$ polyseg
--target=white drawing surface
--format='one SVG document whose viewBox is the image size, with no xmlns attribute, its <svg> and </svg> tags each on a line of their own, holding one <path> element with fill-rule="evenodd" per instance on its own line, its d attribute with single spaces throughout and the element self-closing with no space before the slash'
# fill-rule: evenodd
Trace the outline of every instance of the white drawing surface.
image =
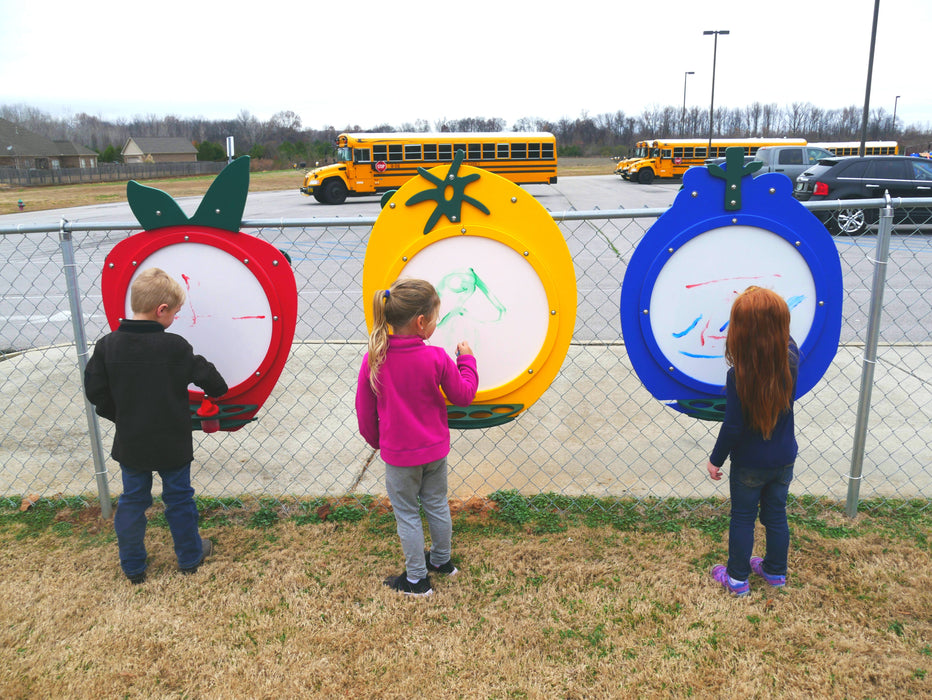
<svg viewBox="0 0 932 700">
<path fill-rule="evenodd" d="M 692 238 L 671 254 L 657 276 L 650 298 L 648 315 L 653 338 L 669 364 L 693 379 L 716 386 L 724 386 L 727 369 L 724 354 L 730 310 L 735 297 L 751 285 L 772 289 L 786 299 L 791 311 L 791 334 L 801 346 L 812 327 L 816 309 L 815 284 L 809 265 L 793 244 L 775 233 L 758 227 L 735 225 L 710 230 Z"/>
<path fill-rule="evenodd" d="M 469 342 L 476 356 L 480 381 L 479 390 L 492 389 L 503 385 L 528 372 L 546 340 L 550 316 L 546 291 L 535 269 L 521 254 L 503 243 L 481 236 L 459 236 L 439 240 L 423 249 L 406 264 L 399 276 L 426 279 L 436 287 L 441 299 L 440 320 L 429 344 L 440 346 L 453 356 L 460 340 Z"/>
<path fill-rule="evenodd" d="M 161 248 L 145 259 L 131 280 L 125 301 L 126 317 L 132 318 L 130 291 L 133 281 L 142 270 L 151 267 L 161 268 L 179 282 L 186 292 L 186 301 L 168 331 L 182 336 L 190 342 L 196 352 L 213 363 L 231 388 L 252 377 L 266 356 L 272 341 L 273 316 L 268 298 L 259 281 L 243 262 L 223 250 L 206 244 L 184 243 Z M 199 390 L 191 384 L 191 391 Z"/>
</svg>

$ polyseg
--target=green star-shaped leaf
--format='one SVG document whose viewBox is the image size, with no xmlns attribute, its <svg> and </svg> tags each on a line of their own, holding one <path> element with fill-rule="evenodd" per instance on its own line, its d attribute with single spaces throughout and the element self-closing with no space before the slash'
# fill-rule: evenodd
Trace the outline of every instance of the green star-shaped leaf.
<svg viewBox="0 0 932 700">
<path fill-rule="evenodd" d="M 438 178 L 423 168 L 418 168 L 419 174 L 437 186 L 433 189 L 425 190 L 415 194 L 406 201 L 405 205 L 410 206 L 429 200 L 437 201 L 437 207 L 428 219 L 423 232 L 425 235 L 431 231 L 437 223 L 441 216 L 445 216 L 451 222 L 458 222 L 461 218 L 462 204 L 467 203 L 486 214 L 490 213 L 489 209 L 479 201 L 465 194 L 465 187 L 480 178 L 480 174 L 476 173 L 460 177 L 456 174 L 465 156 L 463 150 L 457 150 L 446 176 L 442 179 Z M 453 190 L 449 200 L 447 196 L 448 187 Z"/>
</svg>

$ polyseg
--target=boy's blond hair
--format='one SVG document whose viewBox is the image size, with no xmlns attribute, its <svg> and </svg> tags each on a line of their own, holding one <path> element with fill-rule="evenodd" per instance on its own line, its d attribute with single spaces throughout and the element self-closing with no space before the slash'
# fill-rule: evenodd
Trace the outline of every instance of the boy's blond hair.
<svg viewBox="0 0 932 700">
<path fill-rule="evenodd" d="M 154 312 L 161 304 L 167 304 L 171 310 L 181 306 L 184 302 L 186 297 L 184 290 L 178 282 L 161 269 L 152 267 L 143 270 L 132 283 L 131 290 L 131 308 L 134 313 L 142 314 Z"/>
</svg>

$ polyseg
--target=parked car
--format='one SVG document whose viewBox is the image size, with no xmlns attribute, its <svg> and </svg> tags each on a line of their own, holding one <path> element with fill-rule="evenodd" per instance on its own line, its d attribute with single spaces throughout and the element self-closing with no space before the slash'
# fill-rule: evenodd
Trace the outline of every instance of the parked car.
<svg viewBox="0 0 932 700">
<path fill-rule="evenodd" d="M 932 197 L 932 163 L 907 156 L 868 156 L 864 157 L 838 157 L 824 158 L 797 178 L 794 196 L 801 201 L 814 201 L 879 198 L 887 192 L 893 197 Z M 839 210 L 814 212 L 832 232 L 851 235 L 862 233 L 868 225 L 877 221 L 878 209 L 851 208 Z M 900 209 L 896 215 L 900 222 L 910 215 L 916 216 L 915 210 Z M 921 214 L 923 223 L 930 212 L 924 210 Z"/>
<path fill-rule="evenodd" d="M 759 148 L 753 159 L 763 163 L 763 167 L 756 174 L 772 172 L 783 173 L 795 183 L 797 177 L 810 167 L 818 163 L 820 159 L 833 157 L 832 153 L 824 148 L 813 146 L 768 146 Z"/>
</svg>

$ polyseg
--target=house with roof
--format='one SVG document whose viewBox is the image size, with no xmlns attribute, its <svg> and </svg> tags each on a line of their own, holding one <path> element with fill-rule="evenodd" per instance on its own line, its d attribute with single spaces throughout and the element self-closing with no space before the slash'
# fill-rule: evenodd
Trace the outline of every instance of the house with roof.
<svg viewBox="0 0 932 700">
<path fill-rule="evenodd" d="M 63 168 L 92 168 L 97 166 L 98 155 L 95 151 L 66 140 L 56 140 L 54 142 L 59 150 L 61 166 Z"/>
<path fill-rule="evenodd" d="M 98 154 L 94 151 L 66 140 L 54 141 L 29 131 L 8 120 L 0 119 L 0 167 L 10 167 L 25 170 L 57 170 L 63 168 L 97 168 Z"/>
<path fill-rule="evenodd" d="M 189 140 L 181 137 L 130 137 L 126 142 L 121 152 L 125 164 L 138 163 L 194 162 L 197 158 L 197 150 Z"/>
</svg>

